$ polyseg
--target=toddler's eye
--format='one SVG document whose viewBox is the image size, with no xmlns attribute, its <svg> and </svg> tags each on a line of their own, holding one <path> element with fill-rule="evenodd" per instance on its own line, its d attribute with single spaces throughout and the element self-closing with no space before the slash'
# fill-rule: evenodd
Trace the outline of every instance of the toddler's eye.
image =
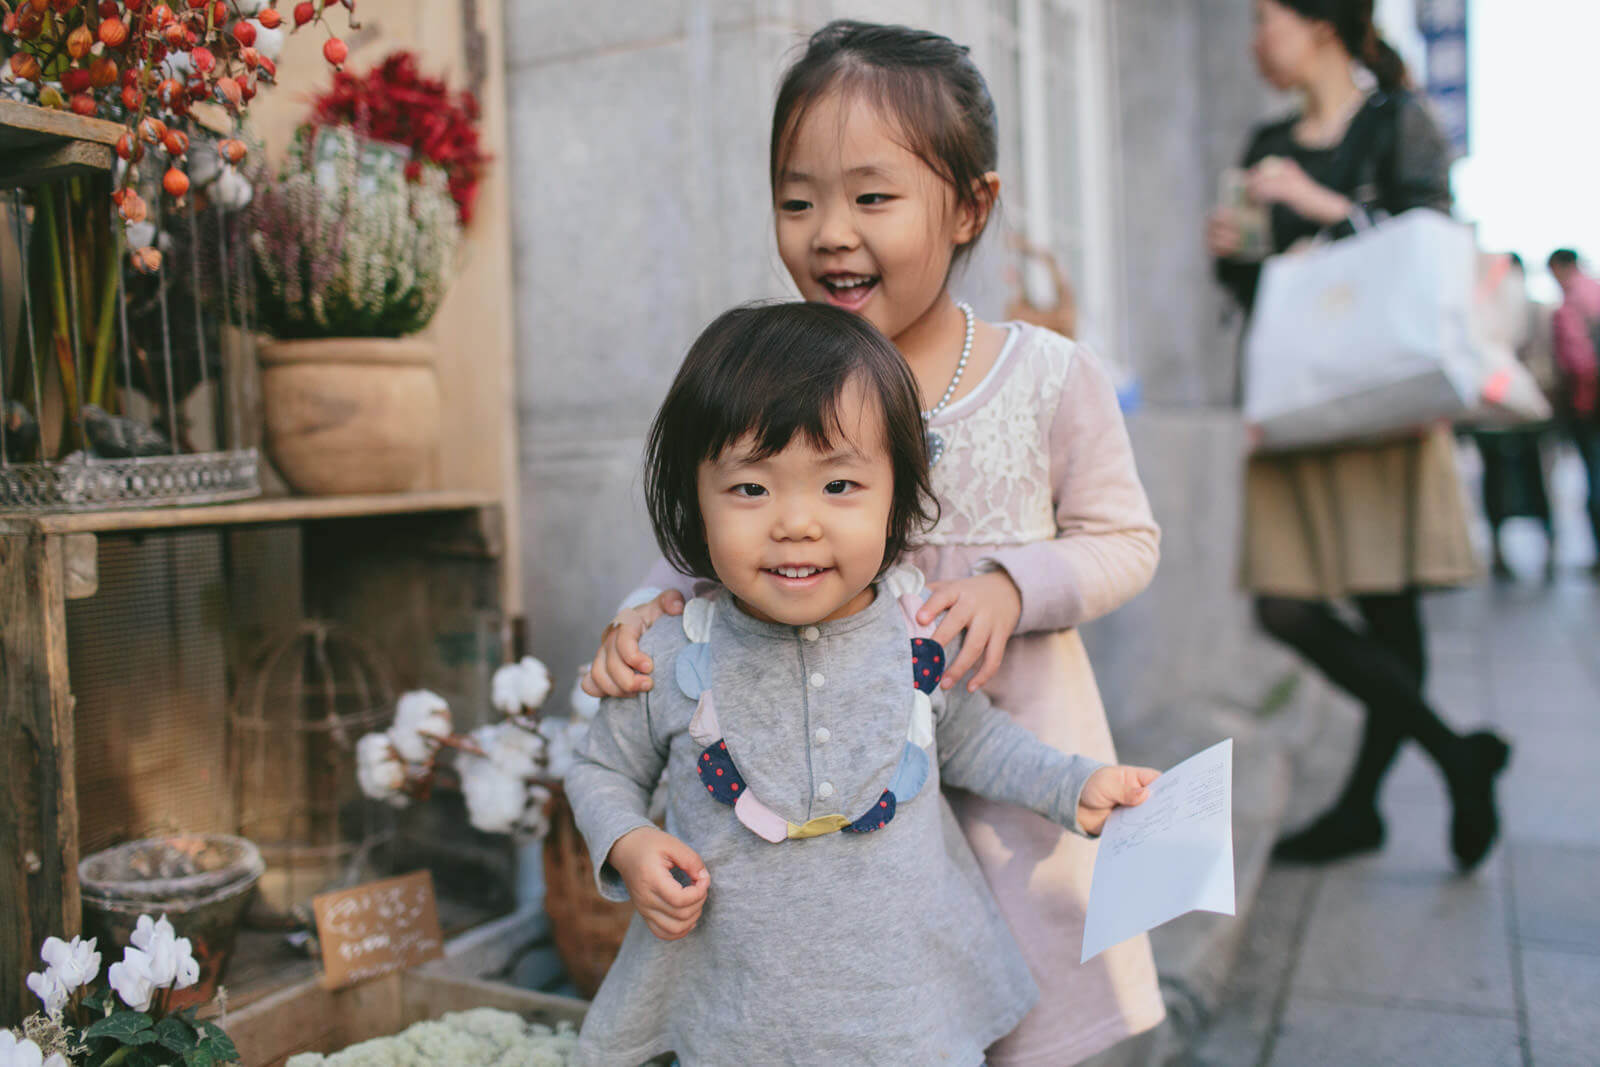
<svg viewBox="0 0 1600 1067">
<path fill-rule="evenodd" d="M 839 479 L 828 483 L 825 487 L 825 492 L 834 495 L 841 494 L 847 492 L 857 484 L 852 481 L 843 479 Z"/>
<path fill-rule="evenodd" d="M 855 200 L 859 205 L 866 206 L 876 206 L 885 203 L 895 198 L 890 194 L 877 193 L 860 194 Z"/>
<path fill-rule="evenodd" d="M 781 202 L 779 206 L 781 211 L 789 213 L 794 213 L 806 210 L 811 206 L 810 203 L 802 200 L 790 199 Z"/>
<path fill-rule="evenodd" d="M 734 486 L 731 491 L 737 496 L 752 498 L 765 495 L 766 491 L 764 487 L 754 483 L 744 483 L 739 485 Z"/>
</svg>

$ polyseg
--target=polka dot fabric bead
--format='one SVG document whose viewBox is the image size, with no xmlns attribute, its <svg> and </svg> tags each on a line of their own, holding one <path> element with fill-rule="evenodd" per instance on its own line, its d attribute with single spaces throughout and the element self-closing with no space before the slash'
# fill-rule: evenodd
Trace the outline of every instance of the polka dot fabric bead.
<svg viewBox="0 0 1600 1067">
<path fill-rule="evenodd" d="M 912 638 L 912 658 L 913 684 L 924 693 L 932 693 L 939 683 L 945 664 L 945 656 L 941 645 L 932 638 Z"/>
<path fill-rule="evenodd" d="M 727 752 L 725 741 L 719 740 L 704 750 L 697 764 L 699 777 L 713 798 L 724 804 L 734 805 L 747 787 Z"/>
</svg>

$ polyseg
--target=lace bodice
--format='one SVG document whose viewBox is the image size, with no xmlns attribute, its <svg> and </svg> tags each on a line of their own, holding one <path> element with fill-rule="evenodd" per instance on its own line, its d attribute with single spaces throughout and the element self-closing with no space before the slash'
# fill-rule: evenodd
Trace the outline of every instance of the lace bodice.
<svg viewBox="0 0 1600 1067">
<path fill-rule="evenodd" d="M 945 453 L 932 470 L 932 484 L 942 507 L 937 527 L 923 538 L 924 543 L 938 545 L 1018 545 L 1056 537 L 1049 435 L 1076 347 L 1073 342 L 1048 331 L 1015 326 L 997 363 L 983 383 L 931 422 L 930 428 L 945 440 Z"/>
</svg>

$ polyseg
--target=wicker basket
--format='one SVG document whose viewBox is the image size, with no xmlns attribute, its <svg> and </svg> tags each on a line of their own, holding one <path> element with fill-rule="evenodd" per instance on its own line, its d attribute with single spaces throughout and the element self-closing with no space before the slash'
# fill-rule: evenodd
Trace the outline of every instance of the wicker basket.
<svg viewBox="0 0 1600 1067">
<path fill-rule="evenodd" d="M 551 920 L 553 941 L 571 980 L 583 997 L 593 998 L 618 953 L 634 911 L 632 904 L 611 902 L 601 896 L 596 887 L 591 859 L 562 788 L 553 784 L 549 832 L 545 840 L 543 857 L 546 886 L 545 908 Z"/>
</svg>

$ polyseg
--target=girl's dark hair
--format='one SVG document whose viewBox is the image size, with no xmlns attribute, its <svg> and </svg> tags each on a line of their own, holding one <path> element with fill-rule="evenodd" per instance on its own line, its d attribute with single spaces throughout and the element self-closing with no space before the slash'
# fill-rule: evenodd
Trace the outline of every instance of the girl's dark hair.
<svg viewBox="0 0 1600 1067">
<path fill-rule="evenodd" d="M 952 187 L 959 206 L 973 210 L 986 224 L 993 205 L 984 176 L 998 167 L 998 130 L 994 104 L 985 80 L 971 60 L 968 49 L 939 34 L 904 27 L 837 19 L 812 34 L 803 54 L 784 72 L 774 109 L 769 156 L 769 177 L 774 195 L 793 142 L 808 109 L 831 91 L 866 97 L 899 127 L 903 145 Z M 970 252 L 983 228 L 955 252 L 957 261 Z"/>
<path fill-rule="evenodd" d="M 1308 18 L 1329 23 L 1352 58 L 1362 63 L 1375 75 L 1382 90 L 1389 92 L 1410 87 L 1410 78 L 1404 61 L 1397 51 L 1382 38 L 1374 22 L 1374 0 L 1277 0 L 1282 4 Z"/>
<path fill-rule="evenodd" d="M 936 522 L 938 510 L 929 479 L 928 453 L 915 380 L 898 350 L 875 327 L 857 315 L 827 305 L 797 302 L 745 305 L 726 312 L 709 325 L 693 344 L 651 426 L 647 444 L 644 481 L 647 507 L 658 544 L 669 562 L 686 575 L 715 579 L 698 498 L 698 467 L 748 435 L 753 435 L 758 460 L 780 453 L 798 433 L 821 451 L 848 434 L 839 422 L 838 400 L 848 384 L 859 380 L 881 409 L 894 481 L 883 570 L 911 547 L 916 536 Z"/>
</svg>

